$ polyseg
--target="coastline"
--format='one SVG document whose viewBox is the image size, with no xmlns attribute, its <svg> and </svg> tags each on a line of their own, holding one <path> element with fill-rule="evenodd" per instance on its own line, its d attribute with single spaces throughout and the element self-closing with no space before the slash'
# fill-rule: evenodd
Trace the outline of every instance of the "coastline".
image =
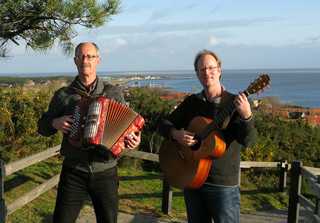
<svg viewBox="0 0 320 223">
<path fill-rule="evenodd" d="M 148 81 L 149 83 L 153 81 L 163 80 L 167 80 L 166 76 L 162 76 L 159 74 L 154 73 L 153 75 L 131 74 L 115 76 L 102 76 L 102 79 L 111 83 L 111 84 L 120 86 L 125 89 L 133 87 L 140 87 L 159 88 L 165 94 L 161 96 L 164 99 L 175 99 L 179 101 L 183 99 L 187 95 L 191 92 L 185 92 L 176 90 L 169 87 L 165 87 L 156 85 L 145 85 L 139 86 L 131 85 L 130 87 L 129 83 L 139 83 L 139 81 Z M 267 95 L 255 100 L 258 104 L 262 102 L 268 105 L 263 108 L 271 113 L 280 115 L 288 118 L 293 117 L 297 117 L 306 118 L 312 115 L 314 122 L 320 122 L 320 107 L 311 107 L 301 106 L 290 103 L 285 103 L 280 101 L 281 98 L 274 96 L 269 96 Z M 63 76 L 59 75 L 57 76 L 53 76 L 23 77 L 18 77 L 0 76 L 0 87 L 5 88 L 9 88 L 17 86 L 21 86 L 25 88 L 32 87 L 38 85 L 42 86 L 47 85 L 54 83 L 58 86 L 67 84 L 74 79 L 74 76 Z"/>
</svg>

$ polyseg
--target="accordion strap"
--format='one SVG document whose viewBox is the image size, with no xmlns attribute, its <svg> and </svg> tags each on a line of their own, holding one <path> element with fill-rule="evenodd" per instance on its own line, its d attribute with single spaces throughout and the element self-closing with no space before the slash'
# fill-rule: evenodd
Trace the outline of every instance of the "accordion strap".
<svg viewBox="0 0 320 223">
<path fill-rule="evenodd" d="M 108 88 L 110 88 L 110 85 L 105 84 L 103 90 L 102 94 L 101 95 L 106 97 L 107 95 Z"/>
</svg>

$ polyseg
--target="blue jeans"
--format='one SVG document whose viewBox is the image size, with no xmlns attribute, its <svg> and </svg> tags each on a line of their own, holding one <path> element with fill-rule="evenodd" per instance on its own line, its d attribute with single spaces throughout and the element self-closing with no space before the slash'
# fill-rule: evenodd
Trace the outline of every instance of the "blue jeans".
<svg viewBox="0 0 320 223">
<path fill-rule="evenodd" d="M 225 186 L 208 184 L 204 184 L 201 188 L 197 189 L 184 189 L 184 195 L 187 211 L 188 223 L 212 223 L 212 219 L 215 223 L 239 223 L 240 219 L 240 190 L 239 186 Z"/>
<path fill-rule="evenodd" d="M 60 180 L 58 186 L 58 192 L 56 200 L 56 204 L 53 216 L 53 223 L 74 223 L 76 220 L 83 205 L 84 201 L 88 200 L 89 196 L 91 198 L 96 216 L 97 223 L 117 223 L 118 203 L 118 180 L 117 169 L 116 167 L 100 172 L 89 173 L 73 168 L 63 166 L 60 177 Z"/>
</svg>

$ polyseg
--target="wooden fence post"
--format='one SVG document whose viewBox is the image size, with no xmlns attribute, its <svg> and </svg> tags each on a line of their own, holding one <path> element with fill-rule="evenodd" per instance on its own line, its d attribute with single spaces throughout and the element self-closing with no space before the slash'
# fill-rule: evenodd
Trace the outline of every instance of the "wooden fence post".
<svg viewBox="0 0 320 223">
<path fill-rule="evenodd" d="M 241 185 L 241 166 L 239 169 L 239 178 L 238 181 L 240 187 Z"/>
<path fill-rule="evenodd" d="M 170 186 L 168 182 L 164 179 L 163 180 L 163 184 L 162 201 L 162 212 L 166 214 L 169 214 L 171 212 L 172 204 L 172 191 Z"/>
<path fill-rule="evenodd" d="M 4 161 L 0 159 L 0 222 L 4 223 L 6 220 L 6 209 L 4 195 L 4 188 L 5 170 L 5 165 Z"/>
<path fill-rule="evenodd" d="M 299 210 L 300 206 L 299 201 L 299 197 L 301 190 L 301 181 L 302 177 L 301 176 L 301 172 L 302 162 L 298 161 L 293 161 L 291 166 L 290 177 L 290 184 L 289 199 L 288 216 L 287 223 L 298 223 L 299 217 Z"/>
<path fill-rule="evenodd" d="M 288 164 L 286 160 L 285 161 L 281 161 L 278 165 L 279 171 L 279 191 L 282 192 L 285 190 L 287 183 L 287 178 Z"/>
<path fill-rule="evenodd" d="M 316 203 L 314 212 L 316 216 L 317 215 L 320 216 L 320 201 L 319 197 L 316 197 Z M 318 174 L 317 179 L 317 184 L 320 184 L 320 177 Z"/>
</svg>

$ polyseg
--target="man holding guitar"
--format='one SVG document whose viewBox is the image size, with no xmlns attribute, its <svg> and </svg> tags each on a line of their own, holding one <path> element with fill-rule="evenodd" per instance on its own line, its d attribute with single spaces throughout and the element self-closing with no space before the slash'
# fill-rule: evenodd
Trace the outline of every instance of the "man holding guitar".
<svg viewBox="0 0 320 223">
<path fill-rule="evenodd" d="M 167 120 L 163 120 L 160 124 L 159 129 L 160 134 L 166 137 L 170 143 L 166 144 L 160 150 L 160 164 L 165 173 L 170 184 L 174 186 L 183 188 L 189 223 L 211 223 L 213 219 L 215 223 L 227 222 L 232 223 L 239 222 L 240 216 L 240 196 L 239 179 L 240 157 L 240 149 L 247 147 L 253 143 L 256 137 L 257 133 L 255 128 L 251 109 L 245 92 L 234 95 L 226 91 L 220 82 L 221 76 L 221 62 L 215 53 L 207 50 L 202 50 L 195 56 L 194 67 L 198 78 L 203 87 L 203 91 L 199 93 L 188 96 L 169 116 Z M 197 167 L 195 175 L 200 175 L 199 179 L 193 178 L 189 184 L 184 182 L 189 176 L 181 177 L 182 173 L 190 170 L 188 162 L 193 167 L 195 162 Z M 174 155 L 177 154 L 177 167 L 168 167 L 170 173 L 166 174 L 166 167 Z M 178 172 L 177 177 L 169 175 L 175 171 Z M 207 145 L 213 150 L 208 153 L 202 151 L 207 151 Z M 215 135 L 210 135 L 213 131 Z M 179 182 L 174 182 L 177 178 Z"/>
</svg>

